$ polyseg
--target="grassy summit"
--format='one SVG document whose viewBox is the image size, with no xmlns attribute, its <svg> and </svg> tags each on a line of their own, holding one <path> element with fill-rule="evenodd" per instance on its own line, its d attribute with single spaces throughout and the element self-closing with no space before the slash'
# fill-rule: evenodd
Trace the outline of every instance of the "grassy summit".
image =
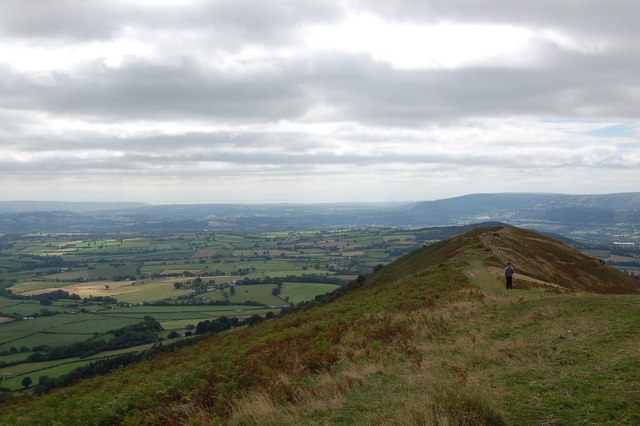
<svg viewBox="0 0 640 426">
<path fill-rule="evenodd" d="M 544 236 L 514 228 L 500 227 L 473 231 L 415 251 L 370 276 L 360 287 L 329 304 L 213 337 L 205 341 L 38 398 L 26 398 L 0 409 L 1 424 L 216 424 L 404 424 L 513 424 L 640 423 L 640 374 L 640 309 L 639 282 Z M 513 291 L 505 291 L 501 272 L 507 260 L 516 268 Z"/>
</svg>

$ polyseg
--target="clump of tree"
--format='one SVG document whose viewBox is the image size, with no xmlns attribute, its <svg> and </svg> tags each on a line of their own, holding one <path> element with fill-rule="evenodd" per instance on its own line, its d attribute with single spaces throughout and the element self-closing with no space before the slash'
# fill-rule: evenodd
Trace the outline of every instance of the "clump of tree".
<svg viewBox="0 0 640 426">
<path fill-rule="evenodd" d="M 87 298 L 82 298 L 76 294 L 72 294 L 64 290 L 59 289 L 50 292 L 33 295 L 29 295 L 13 294 L 10 289 L 2 288 L 0 291 L 0 296 L 16 300 L 31 300 L 40 301 L 40 305 L 49 306 L 57 301 L 62 300 L 82 301 L 83 304 L 104 303 L 118 303 L 115 298 L 107 296 L 94 296 Z"/>
<path fill-rule="evenodd" d="M 242 326 L 253 325 L 262 321 L 265 319 L 273 319 L 276 315 L 270 311 L 265 314 L 264 318 L 258 314 L 254 314 L 249 317 L 242 319 L 236 317 L 230 318 L 223 316 L 216 319 L 203 321 L 198 323 L 195 329 L 195 334 L 213 334 L 233 328 Z"/>
<path fill-rule="evenodd" d="M 40 300 L 42 304 L 52 304 L 46 302 L 53 302 L 61 299 L 74 300 L 81 300 L 80 296 L 76 294 L 71 294 L 68 292 L 60 289 L 50 292 L 33 295 L 17 295 L 9 294 L 10 299 L 25 300 Z M 42 302 L 45 301 L 45 303 Z"/>
<path fill-rule="evenodd" d="M 237 317 L 231 318 L 224 316 L 218 318 L 213 320 L 208 320 L 200 322 L 196 325 L 195 334 L 215 333 L 229 329 L 240 325 L 240 321 Z"/>
</svg>

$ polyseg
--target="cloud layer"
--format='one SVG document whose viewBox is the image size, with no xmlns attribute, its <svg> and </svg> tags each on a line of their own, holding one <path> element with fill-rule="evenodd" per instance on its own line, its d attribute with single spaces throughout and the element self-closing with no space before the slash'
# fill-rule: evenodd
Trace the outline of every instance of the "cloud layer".
<svg viewBox="0 0 640 426">
<path fill-rule="evenodd" d="M 627 1 L 535 2 L 524 5 L 502 0 L 437 2 L 282 1 L 109 2 L 65 0 L 28 2 L 9 0 L 0 5 L 0 183 L 2 199 L 111 200 L 165 202 L 278 201 L 374 201 L 431 199 L 475 192 L 520 191 L 588 193 L 634 191 L 640 174 L 637 107 L 640 103 L 640 29 L 633 18 L 640 15 L 640 6 Z"/>
</svg>

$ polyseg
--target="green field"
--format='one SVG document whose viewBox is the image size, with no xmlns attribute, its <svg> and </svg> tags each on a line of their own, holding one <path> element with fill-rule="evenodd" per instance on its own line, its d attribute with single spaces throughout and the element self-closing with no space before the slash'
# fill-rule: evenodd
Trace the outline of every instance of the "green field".
<svg viewBox="0 0 640 426">
<path fill-rule="evenodd" d="M 56 311 L 64 313 L 77 311 L 78 309 L 56 305 L 52 305 L 44 306 L 38 303 L 19 303 L 17 304 L 0 308 L 0 313 L 7 315 L 11 315 L 16 313 L 21 316 L 30 316 L 35 314 L 39 314 L 41 310 L 46 309 L 50 311 Z"/>
<path fill-rule="evenodd" d="M 0 330 L 3 334 L 8 331 L 24 331 L 30 333 L 44 331 L 65 324 L 81 322 L 85 322 L 88 320 L 99 318 L 93 314 L 80 313 L 78 314 L 73 314 L 57 315 L 36 317 L 31 320 L 25 320 L 4 324 L 0 326 Z"/>
<path fill-rule="evenodd" d="M 24 346 L 28 348 L 41 345 L 60 346 L 79 341 L 83 341 L 91 337 L 96 333 L 102 333 L 137 322 L 139 318 L 114 318 L 101 316 L 94 314 L 79 314 L 56 315 L 45 317 L 37 317 L 31 320 L 17 321 L 0 325 L 0 351 L 6 351 L 13 347 L 18 348 Z"/>
<path fill-rule="evenodd" d="M 12 367 L 8 367 L 0 370 L 0 374 L 9 374 L 12 376 L 2 381 L 2 386 L 14 390 L 18 390 L 23 388 L 21 382 L 26 377 L 31 377 L 33 384 L 37 384 L 40 376 L 47 376 L 51 378 L 60 376 L 70 372 L 75 369 L 95 361 L 95 359 L 85 359 L 87 360 L 67 361 L 56 361 L 37 363 L 27 363 Z"/>
<path fill-rule="evenodd" d="M 10 363 L 18 361 L 23 361 L 31 354 L 27 352 L 19 352 L 9 355 L 0 356 L 0 362 L 5 363 Z"/>
<path fill-rule="evenodd" d="M 183 331 L 188 324 L 196 325 L 199 322 L 222 316 L 243 318 L 255 314 L 263 315 L 270 310 L 260 306 L 252 306 L 240 304 L 231 304 L 229 305 L 209 305 L 187 306 L 173 305 L 175 306 L 154 306 L 150 305 L 119 308 L 99 313 L 101 317 L 115 321 L 126 319 L 130 321 L 140 321 L 146 316 L 151 316 L 161 323 L 164 329 L 169 330 L 179 330 L 181 325 Z"/>
<path fill-rule="evenodd" d="M 219 301 L 227 300 L 231 303 L 237 304 L 239 305 L 246 301 L 255 301 L 267 305 L 279 305 L 283 304 L 283 300 L 273 295 L 272 293 L 276 286 L 275 284 L 257 284 L 253 285 L 236 285 L 232 291 L 230 287 L 223 290 L 215 291 L 206 293 L 206 297 L 210 300 Z"/>
<path fill-rule="evenodd" d="M 205 312 L 215 312 L 232 310 L 246 308 L 247 306 L 239 304 L 231 305 L 209 305 L 183 306 L 179 305 L 163 306 L 148 305 L 116 308 L 99 314 L 105 316 L 146 315 L 152 316 L 155 314 L 160 314 L 171 313 L 180 314 L 185 313 L 185 314 Z"/>
<path fill-rule="evenodd" d="M 284 283 L 281 292 L 280 297 L 284 298 L 292 303 L 296 304 L 305 301 L 310 300 L 319 295 L 328 293 L 339 287 L 339 286 L 331 284 L 311 283 Z"/>
<path fill-rule="evenodd" d="M 95 333 L 105 333 L 111 330 L 117 329 L 136 322 L 138 320 L 116 317 L 108 317 L 105 315 L 97 314 L 92 316 L 92 318 L 86 320 L 63 324 L 59 326 L 53 327 L 47 330 L 46 332 L 64 334 L 79 334 L 92 335 Z"/>
<path fill-rule="evenodd" d="M 37 333 L 35 334 L 23 335 L 23 337 L 11 341 L 4 344 L 0 345 L 0 351 L 4 351 L 8 350 L 12 347 L 19 347 L 24 346 L 28 348 L 32 348 L 41 345 L 45 345 L 53 347 L 57 346 L 61 346 L 77 342 L 86 340 L 88 336 L 85 334 L 59 334 Z"/>
<path fill-rule="evenodd" d="M 14 305 L 18 303 L 18 301 L 4 297 L 0 297 L 0 308 L 2 308 L 8 306 Z"/>
</svg>

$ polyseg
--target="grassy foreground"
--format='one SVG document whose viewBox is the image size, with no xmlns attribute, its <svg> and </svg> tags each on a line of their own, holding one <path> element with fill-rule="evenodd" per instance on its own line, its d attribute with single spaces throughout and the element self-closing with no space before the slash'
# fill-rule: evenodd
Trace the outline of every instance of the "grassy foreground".
<svg viewBox="0 0 640 426">
<path fill-rule="evenodd" d="M 595 294 L 563 280 L 572 275 L 568 263 L 581 264 L 582 258 L 564 262 L 555 280 L 551 263 L 535 269 L 536 252 L 557 253 L 560 262 L 570 256 L 542 237 L 513 230 L 498 230 L 502 236 L 488 241 L 479 230 L 414 252 L 375 273 L 358 289 L 330 304 L 214 337 L 203 342 L 43 396 L 13 401 L 0 409 L 0 424 L 331 424 L 640 424 L 640 295 L 621 295 Z M 503 290 L 499 266 L 508 250 L 522 254 L 525 245 L 530 252 L 524 272 L 530 269 L 537 275 L 517 274 L 512 291 Z M 606 274 L 599 269 L 587 277 L 583 267 L 579 278 L 600 293 L 620 292 L 621 282 L 601 281 Z"/>
</svg>

